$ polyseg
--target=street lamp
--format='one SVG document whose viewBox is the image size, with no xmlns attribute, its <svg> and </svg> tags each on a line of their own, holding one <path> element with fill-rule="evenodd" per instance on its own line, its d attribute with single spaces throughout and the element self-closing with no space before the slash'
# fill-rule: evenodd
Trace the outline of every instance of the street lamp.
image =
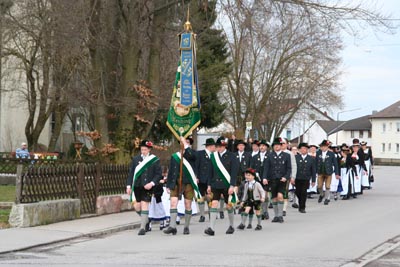
<svg viewBox="0 0 400 267">
<path fill-rule="evenodd" d="M 342 112 L 343 113 L 354 111 L 359 110 L 362 108 L 358 108 L 354 109 L 341 111 L 337 113 L 337 120 L 336 135 L 336 145 L 338 145 L 338 136 L 339 120 L 339 116 Z"/>
</svg>

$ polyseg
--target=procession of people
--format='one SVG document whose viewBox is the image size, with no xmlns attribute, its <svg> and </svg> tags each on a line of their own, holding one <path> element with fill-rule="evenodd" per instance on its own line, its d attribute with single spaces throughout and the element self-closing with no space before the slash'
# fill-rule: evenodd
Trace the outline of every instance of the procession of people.
<svg viewBox="0 0 400 267">
<path fill-rule="evenodd" d="M 181 207 L 184 218 L 183 235 L 189 235 L 191 218 L 194 213 L 199 215 L 198 223 L 205 223 L 205 235 L 215 236 L 217 219 L 223 219 L 226 210 L 228 216 L 227 234 L 233 234 L 236 230 L 252 229 L 253 216 L 257 217 L 256 231 L 262 230 L 262 220 L 270 220 L 268 209 L 273 209 L 272 223 L 284 223 L 287 212 L 288 202 L 293 202 L 292 207 L 297 209 L 299 213 L 306 213 L 306 205 L 313 193 L 318 194 L 317 202 L 326 207 L 332 201 L 353 199 L 362 194 L 365 189 L 371 189 L 374 181 L 372 149 L 366 143 L 354 138 L 351 144 L 336 145 L 325 139 L 318 145 L 301 142 L 297 147 L 290 147 L 288 139 L 276 137 L 270 145 L 266 140 L 246 142 L 242 140 L 229 140 L 222 136 L 215 140 L 209 137 L 204 144 L 205 150 L 195 151 L 192 147 L 193 141 L 192 137 L 180 138 L 181 151 L 171 155 L 169 166 L 162 171 L 159 158 L 151 153 L 153 146 L 151 141 L 145 140 L 140 143 L 140 155 L 133 157 L 127 181 L 126 194 L 130 194 L 136 211 L 141 217 L 141 225 L 137 235 L 144 235 L 151 230 L 151 220 L 161 220 L 160 227 L 166 235 L 178 233 L 177 224 L 181 223 L 177 207 Z M 241 220 L 235 227 L 235 213 L 240 214 Z"/>
</svg>

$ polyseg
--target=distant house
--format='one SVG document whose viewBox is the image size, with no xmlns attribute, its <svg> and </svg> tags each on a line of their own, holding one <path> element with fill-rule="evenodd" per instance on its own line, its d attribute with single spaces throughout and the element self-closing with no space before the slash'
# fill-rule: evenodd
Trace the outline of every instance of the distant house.
<svg viewBox="0 0 400 267">
<path fill-rule="evenodd" d="M 377 112 L 370 116 L 370 119 L 372 127 L 372 134 L 371 143 L 373 147 L 373 153 L 376 161 L 385 164 L 400 164 L 400 101 L 397 102 L 378 112 Z"/>
<path fill-rule="evenodd" d="M 350 145 L 355 137 L 361 141 L 365 141 L 371 144 L 371 138 L 372 134 L 371 129 L 370 115 L 360 117 L 341 123 L 337 123 L 337 127 L 328 132 L 328 139 L 332 142 L 339 144 L 345 143 Z"/>
</svg>

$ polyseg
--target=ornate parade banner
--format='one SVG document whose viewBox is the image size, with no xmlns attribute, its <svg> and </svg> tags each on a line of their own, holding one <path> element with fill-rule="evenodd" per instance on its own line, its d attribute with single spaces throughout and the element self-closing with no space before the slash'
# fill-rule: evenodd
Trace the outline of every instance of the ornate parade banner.
<svg viewBox="0 0 400 267">
<path fill-rule="evenodd" d="M 180 36 L 180 48 L 181 54 L 176 76 L 167 122 L 166 123 L 169 128 L 178 140 L 180 136 L 187 137 L 192 133 L 192 131 L 199 126 L 201 120 L 200 113 L 200 100 L 196 62 L 196 52 L 195 35 L 192 31 L 190 22 L 186 22 L 185 27 L 185 31 Z"/>
</svg>

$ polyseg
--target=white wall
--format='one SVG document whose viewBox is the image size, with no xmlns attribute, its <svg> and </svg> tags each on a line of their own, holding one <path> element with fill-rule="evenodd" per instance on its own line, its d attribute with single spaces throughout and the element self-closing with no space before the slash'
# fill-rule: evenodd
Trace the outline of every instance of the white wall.
<svg viewBox="0 0 400 267">
<path fill-rule="evenodd" d="M 304 134 L 304 142 L 306 142 L 311 145 L 319 145 L 323 140 L 327 138 L 326 132 L 322 129 L 318 123 L 314 123 L 312 127 Z"/>
<path fill-rule="evenodd" d="M 3 62 L 2 85 L 2 93 L 0 111 L 1 121 L 0 130 L 0 151 L 15 151 L 15 149 L 19 147 L 22 142 L 26 142 L 25 131 L 25 125 L 29 115 L 26 97 L 26 82 L 24 74 L 20 71 L 11 59 L 6 62 Z M 40 136 L 39 142 L 47 146 L 50 138 L 50 123 L 48 120 Z"/>
<path fill-rule="evenodd" d="M 400 123 L 400 118 L 383 119 L 377 118 L 371 118 L 372 128 L 372 139 L 371 143 L 374 148 L 373 151 L 374 157 L 378 158 L 393 159 L 400 159 L 400 151 L 398 151 L 397 146 L 398 144 L 400 149 L 400 128 L 398 132 L 397 123 Z M 387 125 L 386 126 L 386 130 L 383 129 L 383 124 Z M 386 146 L 383 152 L 383 144 Z"/>
</svg>

